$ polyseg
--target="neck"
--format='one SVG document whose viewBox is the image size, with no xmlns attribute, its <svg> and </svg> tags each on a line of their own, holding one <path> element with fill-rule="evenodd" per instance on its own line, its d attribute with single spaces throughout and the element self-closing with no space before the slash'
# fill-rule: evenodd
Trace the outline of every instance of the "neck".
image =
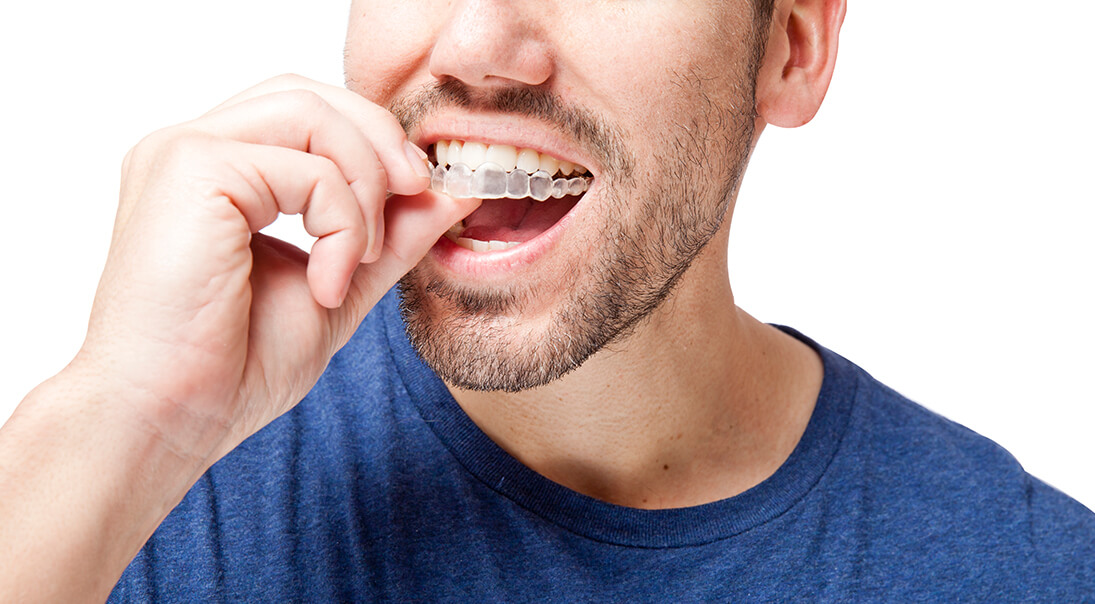
<svg viewBox="0 0 1095 604">
<path fill-rule="evenodd" d="M 627 338 L 610 344 L 573 372 L 546 386 L 518 393 L 476 392 L 448 387 L 465 412 L 496 443 L 527 466 L 554 481 L 589 496 L 624 506 L 654 509 L 697 505 L 734 496 L 765 480 L 786 460 L 806 429 L 821 384 L 822 366 L 816 354 L 801 342 L 753 319 L 734 304 L 725 258 L 726 228 L 700 254 L 673 294 Z"/>
</svg>

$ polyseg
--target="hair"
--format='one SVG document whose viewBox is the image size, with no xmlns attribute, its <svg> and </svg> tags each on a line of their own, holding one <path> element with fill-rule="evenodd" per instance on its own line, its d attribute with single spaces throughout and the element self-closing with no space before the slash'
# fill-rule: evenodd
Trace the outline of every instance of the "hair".
<svg viewBox="0 0 1095 604">
<path fill-rule="evenodd" d="M 770 18 L 774 9 L 774 0 L 754 0 L 754 7 L 758 20 L 763 19 L 767 22 Z"/>
<path fill-rule="evenodd" d="M 763 61 L 766 52 L 770 26 L 774 10 L 774 0 L 753 0 L 754 10 L 753 19 L 754 31 L 752 67 L 754 78 Z"/>
</svg>

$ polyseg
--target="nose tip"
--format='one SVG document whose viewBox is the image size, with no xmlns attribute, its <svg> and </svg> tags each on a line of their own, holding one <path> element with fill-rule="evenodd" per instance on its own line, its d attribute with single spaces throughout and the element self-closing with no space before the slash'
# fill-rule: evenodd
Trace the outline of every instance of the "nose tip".
<svg viewBox="0 0 1095 604">
<path fill-rule="evenodd" d="M 453 3 L 450 14 L 438 37 L 430 57 L 431 74 L 440 79 L 451 77 L 475 87 L 510 86 L 516 84 L 536 86 L 545 83 L 553 72 L 553 62 L 541 29 L 537 27 L 537 11 L 522 10 L 515 3 L 492 0 L 473 0 Z"/>
</svg>

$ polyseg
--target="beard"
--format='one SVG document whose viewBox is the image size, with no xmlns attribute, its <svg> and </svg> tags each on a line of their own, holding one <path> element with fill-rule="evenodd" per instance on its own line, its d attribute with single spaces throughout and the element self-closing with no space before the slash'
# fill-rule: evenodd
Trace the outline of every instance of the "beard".
<svg viewBox="0 0 1095 604">
<path fill-rule="evenodd" d="M 684 98 L 697 99 L 652 148 L 665 150 L 639 165 L 618 132 L 587 111 L 564 106 L 558 98 L 538 89 L 511 89 L 475 97 L 462 83 L 451 81 L 404 97 L 390 108 L 408 130 L 433 108 L 448 104 L 538 117 L 588 147 L 604 169 L 596 175 L 599 231 L 595 240 L 579 243 L 590 252 L 551 281 L 489 288 L 455 283 L 440 275 L 425 261 L 400 280 L 401 311 L 410 341 L 427 364 L 447 383 L 464 389 L 515 392 L 544 385 L 574 370 L 599 350 L 621 342 L 667 299 L 693 261 L 719 229 L 738 190 L 753 144 L 755 108 L 753 78 L 739 78 L 742 84 L 716 103 L 705 92 L 705 77 L 677 77 Z M 540 301 L 562 294 L 563 300 L 548 311 L 546 319 L 530 318 L 528 309 Z"/>
</svg>

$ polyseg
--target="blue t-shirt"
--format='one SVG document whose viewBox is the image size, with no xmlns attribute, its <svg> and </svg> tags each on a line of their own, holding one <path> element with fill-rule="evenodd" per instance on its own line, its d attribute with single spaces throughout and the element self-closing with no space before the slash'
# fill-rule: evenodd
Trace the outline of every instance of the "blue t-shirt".
<svg viewBox="0 0 1095 604">
<path fill-rule="evenodd" d="M 420 360 L 406 338 L 392 293 L 377 306 L 303 402 L 214 465 L 195 485 L 131 564 L 112 594 L 111 601 L 213 602 L 498 601 L 954 601 L 1095 601 L 1095 514 L 1031 476 L 1000 446 L 905 399 L 838 355 L 813 344 L 824 360 L 824 380 L 816 408 L 800 443 L 776 473 L 753 489 L 729 499 L 690 508 L 648 511 L 616 506 L 576 493 L 533 472 L 500 449 L 464 414 L 436 375 Z"/>
</svg>

